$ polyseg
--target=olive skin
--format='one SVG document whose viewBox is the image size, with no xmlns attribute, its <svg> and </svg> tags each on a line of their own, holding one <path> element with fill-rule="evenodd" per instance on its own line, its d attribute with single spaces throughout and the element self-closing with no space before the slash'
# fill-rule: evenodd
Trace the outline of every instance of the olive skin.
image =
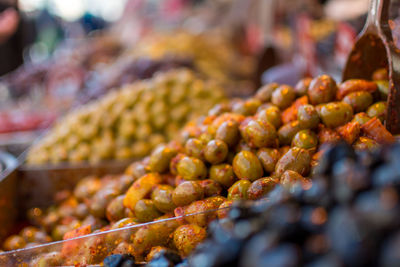
<svg viewBox="0 0 400 267">
<path fill-rule="evenodd" d="M 379 144 L 374 140 L 367 137 L 359 137 L 359 139 L 357 139 L 353 145 L 354 149 L 359 150 L 373 150 L 379 147 Z"/>
<path fill-rule="evenodd" d="M 386 100 L 389 94 L 390 87 L 389 86 L 389 81 L 387 80 L 378 80 L 380 81 L 375 81 L 378 87 L 378 92 L 379 90 L 380 94 L 382 100 Z"/>
<path fill-rule="evenodd" d="M 267 178 L 262 178 L 255 181 L 251 184 L 247 191 L 247 195 L 248 199 L 253 200 L 261 199 L 263 197 L 268 193 L 277 185 L 278 181 L 277 179 L 269 177 L 265 177 Z"/>
<path fill-rule="evenodd" d="M 352 120 L 353 122 L 357 122 L 361 125 L 362 125 L 367 122 L 372 118 L 370 117 L 366 114 L 367 113 L 361 112 L 356 114 L 355 114 Z"/>
<path fill-rule="evenodd" d="M 282 174 L 280 182 L 282 186 L 283 187 L 288 190 L 289 190 L 295 185 L 299 183 L 302 187 L 306 187 L 311 185 L 310 181 L 298 173 L 289 169 Z"/>
<path fill-rule="evenodd" d="M 101 187 L 101 184 L 100 179 L 94 176 L 89 176 L 79 181 L 75 188 L 73 193 L 75 197 L 79 200 L 87 199 L 92 197 Z"/>
<path fill-rule="evenodd" d="M 146 166 L 141 162 L 134 162 L 126 169 L 125 173 L 126 175 L 130 175 L 136 180 L 143 176 L 147 173 L 146 168 Z"/>
<path fill-rule="evenodd" d="M 13 235 L 9 237 L 4 241 L 3 246 L 4 250 L 7 251 L 19 249 L 25 247 L 26 243 L 26 242 L 23 237 L 22 237 L 18 235 Z"/>
<path fill-rule="evenodd" d="M 372 117 L 377 117 L 383 124 L 386 116 L 387 104 L 385 101 L 380 101 L 382 102 L 377 102 L 368 107 L 367 112 L 366 112 L 369 117 L 374 118 Z"/>
<path fill-rule="evenodd" d="M 173 236 L 173 241 L 175 246 L 178 250 L 181 256 L 184 257 L 188 256 L 196 247 L 200 243 L 206 238 L 207 234 L 205 229 L 197 225 L 191 224 L 187 224 L 189 225 L 184 225 L 180 226 L 174 231 Z"/>
<path fill-rule="evenodd" d="M 275 166 L 278 161 L 280 157 L 280 153 L 278 149 L 270 148 L 262 148 L 257 151 L 257 156 L 261 163 L 266 173 L 271 173 L 275 170 Z"/>
<path fill-rule="evenodd" d="M 179 207 L 188 205 L 193 202 L 204 198 L 204 188 L 196 181 L 185 181 L 177 186 L 174 190 L 172 196 L 172 200 L 175 205 Z"/>
<path fill-rule="evenodd" d="M 240 136 L 239 128 L 239 124 L 236 121 L 232 120 L 228 120 L 230 121 L 223 122 L 218 128 L 216 132 L 216 139 L 218 139 L 226 143 L 229 147 L 233 147 L 238 143 Z"/>
<path fill-rule="evenodd" d="M 357 92 L 353 92 L 349 94 L 344 97 L 343 102 L 344 102 L 352 106 L 354 112 L 361 112 L 366 110 L 373 102 L 373 97 L 370 92 L 363 91 L 359 91 Z"/>
<path fill-rule="evenodd" d="M 177 167 L 177 171 L 179 175 L 183 177 L 183 179 L 188 180 L 200 180 L 204 179 L 207 175 L 207 169 L 204 163 L 199 159 L 192 157 L 184 157 L 178 162 Z"/>
<path fill-rule="evenodd" d="M 236 182 L 228 189 L 228 200 L 244 200 L 248 199 L 248 189 L 250 188 L 251 184 L 251 182 L 247 180 L 240 180 Z"/>
<path fill-rule="evenodd" d="M 152 221 L 156 218 L 162 215 L 158 209 L 155 206 L 153 201 L 148 199 L 144 199 L 140 200 L 136 203 L 134 212 L 136 217 L 139 221 L 144 223 Z"/>
<path fill-rule="evenodd" d="M 202 160 L 204 159 L 203 155 L 204 143 L 200 140 L 195 138 L 191 138 L 186 141 L 185 148 L 186 155 L 190 156 L 191 157 L 195 157 Z"/>
<path fill-rule="evenodd" d="M 268 102 L 271 100 L 272 94 L 273 93 L 275 89 L 279 87 L 279 84 L 275 83 L 271 83 L 263 86 L 257 90 L 255 97 L 256 98 L 262 102 Z"/>
<path fill-rule="evenodd" d="M 261 101 L 257 99 L 253 98 L 254 99 L 249 99 L 245 101 L 239 101 L 233 104 L 232 108 L 232 112 L 238 114 L 240 114 L 246 116 L 250 116 L 255 114 L 258 108 L 261 104 Z"/>
<path fill-rule="evenodd" d="M 317 110 L 311 105 L 307 104 L 299 107 L 297 114 L 297 118 L 300 124 L 304 128 L 308 129 L 312 129 L 317 128 L 318 124 L 319 124 L 320 120 Z"/>
<path fill-rule="evenodd" d="M 223 186 L 225 188 L 229 188 L 236 181 L 236 177 L 234 173 L 233 168 L 231 165 L 227 164 L 218 164 L 220 165 L 215 165 L 211 166 L 210 171 L 210 179 L 217 182 Z"/>
<path fill-rule="evenodd" d="M 257 120 L 251 119 L 243 122 L 240 127 L 240 131 L 242 136 L 247 143 L 253 148 L 270 147 L 274 147 L 278 146 L 278 140 L 276 131 L 274 126 L 268 122 L 264 122 Z"/>
<path fill-rule="evenodd" d="M 294 90 L 291 86 L 285 85 L 281 85 L 272 93 L 271 102 L 282 110 L 290 106 L 295 99 L 296 98 L 296 94 Z"/>
<path fill-rule="evenodd" d="M 272 105 L 259 111 L 256 116 L 258 120 L 263 122 L 267 122 L 273 125 L 276 129 L 280 127 L 282 125 L 281 112 L 278 107 Z"/>
<path fill-rule="evenodd" d="M 123 204 L 123 201 L 125 197 L 125 195 L 120 195 L 112 200 L 108 205 L 106 209 L 106 218 L 111 222 L 117 221 L 125 217 L 125 209 L 126 209 Z"/>
<path fill-rule="evenodd" d="M 291 145 L 292 140 L 296 133 L 303 129 L 299 121 L 297 120 L 294 121 L 290 122 L 282 126 L 278 131 L 279 144 L 282 145 Z"/>
<path fill-rule="evenodd" d="M 150 157 L 149 165 L 150 171 L 153 172 L 163 173 L 167 171 L 169 167 L 170 161 L 177 153 L 177 151 L 176 150 L 164 145 L 160 145 L 162 146 L 158 146 L 155 150 L 154 149 Z"/>
<path fill-rule="evenodd" d="M 179 161 L 185 157 L 186 157 L 186 155 L 182 153 L 178 153 L 176 156 L 171 159 L 169 169 L 171 174 L 176 176 L 178 173 L 177 168 Z"/>
<path fill-rule="evenodd" d="M 234 201 L 232 200 L 225 200 L 219 207 L 217 213 L 218 219 L 222 219 L 227 218 L 230 210 L 230 207 L 233 205 Z"/>
<path fill-rule="evenodd" d="M 296 147 L 292 147 L 289 151 L 280 158 L 276 165 L 275 172 L 277 176 L 281 176 L 285 171 L 290 170 L 295 171 L 302 175 L 306 175 L 309 173 L 311 160 L 311 159 L 310 155 L 306 149 Z"/>
<path fill-rule="evenodd" d="M 210 197 L 205 199 L 196 201 L 185 207 L 178 207 L 174 212 L 175 216 L 182 215 L 189 215 L 185 219 L 188 223 L 195 224 L 201 227 L 207 227 L 211 221 L 217 218 L 217 214 L 216 211 L 211 211 L 216 209 L 227 199 L 221 196 Z"/>
<path fill-rule="evenodd" d="M 327 75 L 321 75 L 321 76 L 314 78 L 311 82 L 307 91 L 309 99 L 311 103 L 311 104 L 316 105 L 330 102 L 334 100 L 336 95 L 337 90 L 338 90 L 336 82 L 329 76 Z"/>
<path fill-rule="evenodd" d="M 240 179 L 244 179 L 252 181 L 256 180 L 262 177 L 263 175 L 263 169 L 261 164 L 259 160 L 255 154 L 249 151 L 240 151 L 235 157 L 233 161 L 233 169 L 236 176 Z"/>
<path fill-rule="evenodd" d="M 217 196 L 221 195 L 222 190 L 222 186 L 217 182 L 211 179 L 207 179 L 199 182 L 200 186 L 203 188 L 205 197 L 210 197 Z"/>
<path fill-rule="evenodd" d="M 318 144 L 318 138 L 316 134 L 313 131 L 309 130 L 300 130 L 295 136 L 292 141 L 292 146 L 298 147 L 300 148 L 309 149 L 316 148 Z"/>
<path fill-rule="evenodd" d="M 330 103 L 321 105 L 317 107 L 317 110 L 322 121 L 327 127 L 332 128 L 336 128 L 340 126 L 345 124 L 351 120 L 353 116 L 353 112 L 352 108 L 349 104 L 342 102 L 332 102 Z"/>
<path fill-rule="evenodd" d="M 204 157 L 209 163 L 214 164 L 222 163 L 226 158 L 228 153 L 228 147 L 226 143 L 222 141 L 217 139 L 218 140 L 213 140 L 209 141 L 204 149 Z"/>
<path fill-rule="evenodd" d="M 105 218 L 106 216 L 106 209 L 108 205 L 114 198 L 118 196 L 118 192 L 112 188 L 105 188 L 97 192 L 91 200 L 89 207 L 89 212 L 94 216 L 100 218 Z"/>
<path fill-rule="evenodd" d="M 174 189 L 172 186 L 168 185 L 158 185 L 153 191 L 151 197 L 156 208 L 160 211 L 165 213 L 172 212 L 176 207 L 174 203 L 173 202 L 172 197 Z"/>
<path fill-rule="evenodd" d="M 297 96 L 300 97 L 306 95 L 309 87 L 311 83 L 312 79 L 312 78 L 307 77 L 307 78 L 302 79 L 295 85 L 294 89 Z"/>
</svg>

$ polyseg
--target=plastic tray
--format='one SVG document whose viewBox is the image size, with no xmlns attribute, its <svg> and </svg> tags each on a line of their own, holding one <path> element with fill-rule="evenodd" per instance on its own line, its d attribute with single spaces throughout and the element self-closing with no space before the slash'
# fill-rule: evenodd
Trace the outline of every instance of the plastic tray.
<svg viewBox="0 0 400 267">
<path fill-rule="evenodd" d="M 0 253 L 0 266 L 92 266 L 97 266 L 101 265 L 105 257 L 114 254 L 127 253 L 139 255 L 143 256 L 142 260 L 145 261 L 146 254 L 151 247 L 165 245 L 166 239 L 165 235 L 169 236 L 172 231 L 168 232 L 159 229 L 175 229 L 174 227 L 187 223 L 195 216 L 204 216 L 209 221 L 217 219 L 217 211 L 225 210 L 229 207 L 225 208 L 217 209 L 170 218 L 148 223 L 140 224 L 92 234 L 61 241 L 45 244 L 34 247 Z M 160 240 L 154 240 L 144 251 L 143 247 L 137 247 L 129 241 L 136 234 L 141 234 L 148 231 Z M 130 245 L 125 247 L 126 250 L 117 249 L 118 245 L 128 241 Z M 45 263 L 43 257 L 47 258 Z"/>
</svg>

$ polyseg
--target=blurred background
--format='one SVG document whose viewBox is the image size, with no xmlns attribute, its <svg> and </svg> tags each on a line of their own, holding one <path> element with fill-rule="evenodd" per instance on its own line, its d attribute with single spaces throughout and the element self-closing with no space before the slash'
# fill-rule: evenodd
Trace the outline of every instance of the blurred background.
<svg viewBox="0 0 400 267">
<path fill-rule="evenodd" d="M 131 82 L 152 77 L 155 72 L 179 66 L 188 66 L 224 84 L 229 96 L 247 96 L 262 84 L 274 81 L 291 84 L 303 77 L 328 73 L 338 80 L 347 55 L 364 23 L 369 0 L 251 0 L 247 1 L 233 0 L 71 0 L 0 0 L 0 146 L 17 155 L 60 116 L 69 110 L 99 97 L 109 91 Z M 391 15 L 394 35 L 398 36 L 397 18 L 399 1 L 392 1 Z"/>
</svg>

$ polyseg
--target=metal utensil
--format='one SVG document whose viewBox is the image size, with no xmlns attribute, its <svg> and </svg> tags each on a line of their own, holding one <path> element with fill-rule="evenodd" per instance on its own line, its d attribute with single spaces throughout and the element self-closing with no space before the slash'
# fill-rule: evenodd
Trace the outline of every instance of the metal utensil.
<svg viewBox="0 0 400 267">
<path fill-rule="evenodd" d="M 342 77 L 343 81 L 356 78 L 365 79 L 370 79 L 374 71 L 380 68 L 386 68 L 389 73 L 389 86 L 390 92 L 387 100 L 388 106 L 386 120 L 386 128 L 393 134 L 400 134 L 400 51 L 396 46 L 393 40 L 389 22 L 389 9 L 391 2 L 390 0 L 371 0 L 368 16 L 364 28 L 360 34 L 357 41 L 348 57 L 347 62 Z"/>
</svg>

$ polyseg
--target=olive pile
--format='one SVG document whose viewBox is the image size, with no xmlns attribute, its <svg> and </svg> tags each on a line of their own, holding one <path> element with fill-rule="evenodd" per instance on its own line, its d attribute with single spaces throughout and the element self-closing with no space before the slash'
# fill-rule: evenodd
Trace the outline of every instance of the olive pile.
<svg viewBox="0 0 400 267">
<path fill-rule="evenodd" d="M 90 177 L 81 181 L 72 193 L 66 194 L 60 204 L 41 214 L 37 211 L 34 220 L 38 226 L 52 236 L 53 240 L 65 238 L 72 229 L 91 226 L 90 231 L 114 229 L 127 225 L 141 223 L 222 208 L 229 208 L 235 200 L 258 200 L 273 190 L 279 184 L 286 189 L 291 189 L 293 184 L 301 183 L 304 188 L 312 187 L 308 177 L 313 173 L 324 148 L 323 144 L 336 143 L 342 139 L 359 151 L 372 150 L 380 144 L 394 142 L 394 138 L 382 125 L 386 108 L 384 100 L 387 95 L 387 87 L 383 81 L 350 80 L 338 85 L 330 76 L 323 75 L 313 79 L 304 79 L 294 88 L 286 85 L 270 84 L 259 89 L 255 96 L 246 100 L 235 99 L 229 103 L 216 105 L 207 116 L 190 123 L 181 131 L 179 139 L 157 146 L 149 156 L 132 164 L 122 176 L 100 178 Z M 207 224 L 219 216 L 224 215 L 221 211 L 192 215 L 171 223 L 152 224 L 120 239 L 110 238 L 109 248 L 115 246 L 115 252 L 133 254 L 137 261 L 148 260 L 159 250 L 171 249 L 186 257 L 205 237 Z M 22 240 L 20 236 L 11 236 L 3 246 L 8 249 L 19 248 L 8 244 L 15 239 Z"/>
<path fill-rule="evenodd" d="M 164 73 L 156 74 L 152 79 L 131 84 L 117 91 L 109 93 L 105 97 L 78 108 L 63 119 L 37 144 L 31 149 L 27 157 L 27 162 L 31 164 L 40 164 L 48 162 L 55 163 L 66 161 L 74 162 L 87 161 L 96 162 L 102 160 L 115 158 L 120 159 L 136 158 L 146 156 L 155 146 L 168 140 L 176 135 L 177 130 L 189 120 L 206 112 L 216 103 L 222 101 L 223 97 L 222 90 L 210 82 L 206 82 L 198 78 L 191 72 L 187 70 L 174 70 Z"/>
<path fill-rule="evenodd" d="M 211 266 L 283 266 L 398 266 L 400 259 L 398 251 L 400 242 L 400 144 L 371 152 L 355 152 L 349 145 L 342 143 L 328 150 L 314 173 L 312 186 L 293 185 L 288 192 L 280 185 L 267 195 L 268 201 L 260 201 L 256 204 L 245 202 L 238 202 L 233 205 L 226 218 L 211 224 L 209 228 L 210 236 L 187 258 L 182 266 L 197 266 L 206 267 Z M 164 266 L 174 266 L 173 262 L 181 262 L 165 253 L 160 253 L 153 258 L 153 262 L 164 262 Z M 150 262 L 149 266 L 156 266 Z"/>
</svg>

